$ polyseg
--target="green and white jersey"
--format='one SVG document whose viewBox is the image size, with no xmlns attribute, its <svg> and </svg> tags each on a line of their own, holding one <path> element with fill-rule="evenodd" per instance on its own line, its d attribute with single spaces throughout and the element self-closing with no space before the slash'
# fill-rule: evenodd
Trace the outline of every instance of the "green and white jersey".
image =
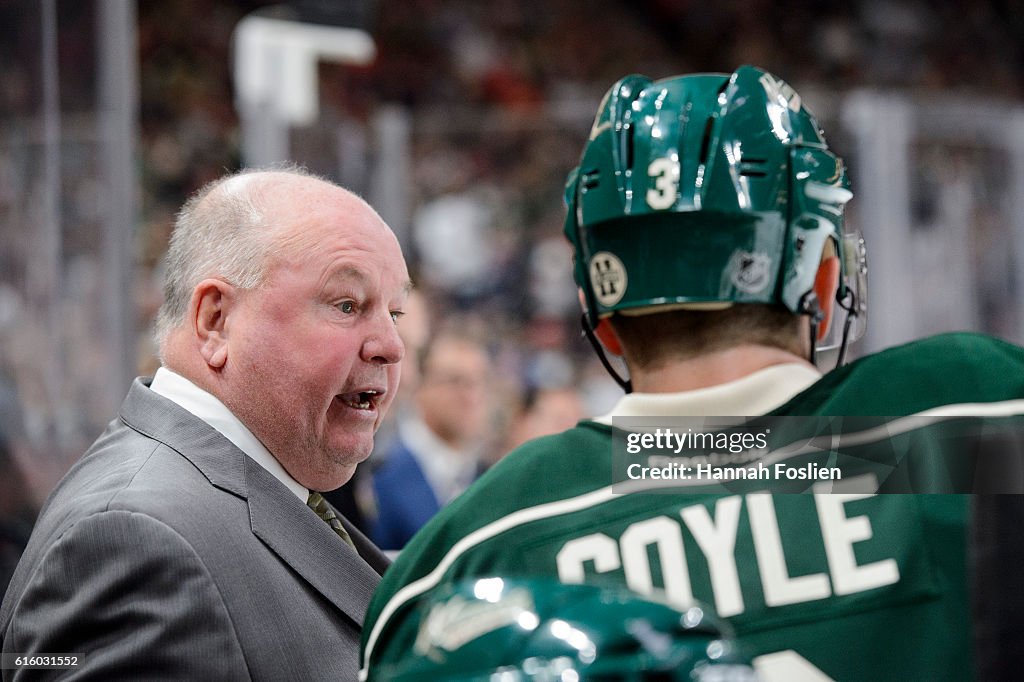
<svg viewBox="0 0 1024 682">
<path fill-rule="evenodd" d="M 440 584 L 473 577 L 545 575 L 567 582 L 615 581 L 643 593 L 658 591 L 682 605 L 698 599 L 728 620 L 765 680 L 964 680 L 972 677 L 971 615 L 967 576 L 968 495 L 881 494 L 768 494 L 753 481 L 734 491 L 613 492 L 610 420 L 583 421 L 567 432 L 529 442 L 502 460 L 419 532 L 387 572 L 369 608 L 364 627 L 361 677 L 373 679 L 374 665 L 408 653 L 417 635 L 416 600 Z M 820 377 L 806 365 L 779 365 L 722 386 L 680 394 L 625 396 L 613 413 L 618 416 L 733 415 L 982 415 L 993 427 L 1024 414 L 1024 349 L 980 335 L 956 334 L 931 338 L 870 356 Z"/>
</svg>

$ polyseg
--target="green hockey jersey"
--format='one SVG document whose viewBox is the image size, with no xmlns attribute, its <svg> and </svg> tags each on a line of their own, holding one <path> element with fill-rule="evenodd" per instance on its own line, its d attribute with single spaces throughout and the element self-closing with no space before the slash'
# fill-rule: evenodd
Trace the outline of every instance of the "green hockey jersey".
<svg viewBox="0 0 1024 682">
<path fill-rule="evenodd" d="M 870 492 L 815 494 L 775 494 L 755 479 L 731 489 L 698 487 L 624 494 L 614 487 L 611 419 L 584 421 L 566 432 L 529 442 L 502 460 L 418 533 L 387 572 L 369 608 L 364 627 L 361 678 L 374 679 L 374 665 L 407 654 L 416 638 L 418 598 L 441 584 L 472 577 L 554 575 L 564 582 L 615 581 L 643 593 L 660 592 L 679 605 L 701 601 L 731 623 L 739 641 L 766 680 L 963 680 L 972 678 L 971 627 L 967 553 L 969 496 L 960 494 L 877 494 Z M 963 418 L 983 419 L 987 434 L 1006 426 L 1017 434 L 1024 409 L 1024 349 L 977 334 L 952 334 L 930 338 L 869 356 L 821 377 L 805 365 L 777 365 L 730 384 L 679 394 L 625 396 L 614 412 L 616 417 L 669 417 L 681 415 L 858 415 L 896 417 L 939 415 L 941 423 Z M 947 468 L 941 454 L 916 462 L 917 467 Z"/>
</svg>

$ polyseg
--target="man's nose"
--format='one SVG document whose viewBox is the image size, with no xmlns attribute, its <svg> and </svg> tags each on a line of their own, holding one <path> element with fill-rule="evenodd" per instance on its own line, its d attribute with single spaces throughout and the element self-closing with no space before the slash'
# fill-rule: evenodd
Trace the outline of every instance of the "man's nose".
<svg viewBox="0 0 1024 682">
<path fill-rule="evenodd" d="M 404 343 L 399 335 L 394 321 L 389 312 L 383 319 L 375 324 L 373 329 L 364 342 L 362 349 L 362 357 L 364 361 L 382 364 L 395 364 L 403 358 L 405 350 Z"/>
</svg>

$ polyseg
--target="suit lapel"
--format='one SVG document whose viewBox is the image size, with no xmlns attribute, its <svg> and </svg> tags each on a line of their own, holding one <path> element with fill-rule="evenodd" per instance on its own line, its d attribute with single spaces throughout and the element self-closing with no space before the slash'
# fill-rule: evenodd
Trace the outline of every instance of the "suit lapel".
<svg viewBox="0 0 1024 682">
<path fill-rule="evenodd" d="M 248 500 L 252 532 L 282 560 L 354 621 L 361 625 L 372 594 L 388 561 L 372 543 L 343 519 L 364 561 L 282 483 L 213 428 L 173 402 L 152 392 L 145 383 L 136 378 L 121 408 L 121 419 L 131 428 L 165 444 L 190 461 L 215 487 Z"/>
<path fill-rule="evenodd" d="M 190 461 L 214 486 L 245 498 L 247 494 L 244 472 L 244 462 L 249 459 L 224 436 L 206 423 L 177 404 L 151 391 L 146 383 L 137 378 L 132 385 L 120 411 L 120 418 L 129 427 L 168 446 Z"/>
<path fill-rule="evenodd" d="M 287 564 L 329 600 L 361 626 L 372 594 L 381 577 L 310 509 L 290 491 L 257 463 L 246 458 L 245 468 L 248 487 L 250 516 L 253 533 Z"/>
</svg>

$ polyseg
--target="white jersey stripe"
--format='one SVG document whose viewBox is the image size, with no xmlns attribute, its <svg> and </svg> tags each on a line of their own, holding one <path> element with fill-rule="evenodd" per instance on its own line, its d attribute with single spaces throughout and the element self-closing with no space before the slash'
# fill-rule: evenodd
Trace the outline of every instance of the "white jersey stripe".
<svg viewBox="0 0 1024 682">
<path fill-rule="evenodd" d="M 573 498 L 551 502 L 521 510 L 497 520 L 469 534 L 457 542 L 434 569 L 424 577 L 407 585 L 396 593 L 382 610 L 368 638 L 364 656 L 363 667 L 360 671 L 360 679 L 365 680 L 368 674 L 367 665 L 381 630 L 393 613 L 405 603 L 433 588 L 441 582 L 441 578 L 454 561 L 471 548 L 509 529 L 534 521 L 577 511 L 602 503 L 614 498 L 611 485 Z"/>
</svg>

